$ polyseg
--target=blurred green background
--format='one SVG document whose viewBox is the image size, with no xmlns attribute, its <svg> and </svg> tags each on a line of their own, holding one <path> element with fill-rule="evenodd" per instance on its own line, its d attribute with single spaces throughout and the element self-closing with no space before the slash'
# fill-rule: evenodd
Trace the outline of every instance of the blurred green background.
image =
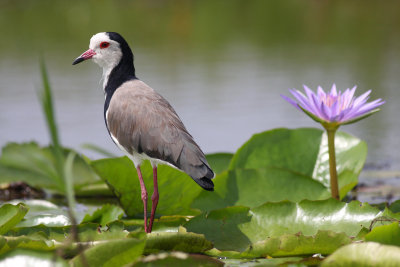
<svg viewBox="0 0 400 267">
<path fill-rule="evenodd" d="M 373 88 L 372 99 L 381 98 L 387 101 L 381 112 L 359 123 L 340 129 L 367 141 L 369 148 L 367 163 L 374 168 L 400 169 L 400 142 L 398 136 L 400 125 L 397 120 L 400 109 L 396 102 L 400 97 L 399 82 L 400 42 L 400 1 L 349 1 L 255 0 L 143 1 L 114 1 L 0 0 L 0 145 L 13 141 L 35 140 L 46 145 L 49 141 L 36 94 L 40 87 L 39 58 L 43 56 L 48 66 L 50 79 L 55 93 L 57 115 L 63 145 L 78 148 L 83 143 L 93 143 L 121 155 L 108 136 L 103 121 L 103 95 L 100 84 L 101 68 L 89 62 L 73 66 L 72 61 L 88 48 L 90 36 L 101 31 L 117 31 L 126 38 L 134 53 L 137 75 L 170 101 L 192 134 L 206 153 L 225 151 L 233 152 L 254 133 L 278 127 L 320 127 L 281 99 L 280 94 L 288 94 L 290 88 L 300 89 L 304 83 L 313 89 L 320 85 L 327 89 L 334 83 L 342 90 L 358 85 L 357 95 Z M 92 152 L 79 149 L 92 157 L 99 157 Z"/>
</svg>

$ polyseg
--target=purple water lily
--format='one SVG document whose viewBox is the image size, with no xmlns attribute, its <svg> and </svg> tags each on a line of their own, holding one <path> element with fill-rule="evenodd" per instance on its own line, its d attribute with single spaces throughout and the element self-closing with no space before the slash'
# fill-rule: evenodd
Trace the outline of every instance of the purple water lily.
<svg viewBox="0 0 400 267">
<path fill-rule="evenodd" d="M 298 109 L 303 111 L 314 120 L 322 124 L 327 133 L 329 159 L 330 181 L 331 191 L 332 197 L 338 199 L 340 198 L 338 185 L 336 165 L 335 144 L 335 134 L 340 125 L 353 123 L 371 115 L 379 110 L 379 106 L 383 105 L 386 102 L 378 99 L 368 103 L 370 90 L 358 97 L 354 97 L 356 86 L 351 89 L 346 89 L 343 93 L 340 91 L 338 92 L 334 83 L 329 94 L 325 93 L 323 89 L 319 86 L 316 94 L 305 85 L 304 88 L 306 94 L 294 89 L 290 91 L 297 101 L 281 94 L 283 98 Z"/>
<path fill-rule="evenodd" d="M 306 95 L 299 91 L 294 89 L 290 91 L 297 101 L 297 102 L 286 96 L 281 95 L 284 99 L 300 110 L 302 110 L 315 120 L 322 123 L 348 124 L 357 121 L 370 115 L 378 111 L 378 107 L 386 102 L 379 99 L 366 103 L 372 90 L 370 90 L 358 97 L 354 97 L 356 86 L 351 89 L 347 89 L 342 93 L 340 90 L 338 93 L 335 83 L 331 89 L 330 93 L 325 93 L 323 89 L 319 86 L 316 93 L 315 93 L 305 85 L 304 88 Z"/>
</svg>

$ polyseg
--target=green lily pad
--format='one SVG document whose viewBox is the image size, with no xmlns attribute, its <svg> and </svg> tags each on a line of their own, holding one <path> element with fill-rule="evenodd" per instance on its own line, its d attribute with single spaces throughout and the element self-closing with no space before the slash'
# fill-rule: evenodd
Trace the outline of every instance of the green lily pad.
<svg viewBox="0 0 400 267">
<path fill-rule="evenodd" d="M 143 215 L 143 203 L 141 199 L 141 192 L 136 170 L 131 160 L 126 157 L 121 158 L 103 159 L 91 162 L 92 167 L 97 173 L 109 186 L 119 200 L 121 205 L 128 216 Z M 157 215 L 197 215 L 200 211 L 191 208 L 191 204 L 196 197 L 203 191 L 188 175 L 180 171 L 165 165 L 160 165 L 158 168 L 158 184 L 160 197 L 157 209 Z M 229 153 L 217 153 L 206 156 L 210 164 L 216 173 L 226 170 L 233 155 Z M 148 210 L 151 210 L 151 197 L 153 190 L 153 177 L 152 168 L 147 161 L 141 167 L 143 177 L 149 197 L 148 202 Z"/>
<path fill-rule="evenodd" d="M 211 242 L 205 239 L 204 235 L 200 234 L 183 232 L 159 232 L 153 233 L 147 235 L 146 245 L 145 250 L 145 254 L 156 253 L 162 251 L 179 251 L 189 253 L 201 253 L 212 248 L 213 246 Z"/>
<path fill-rule="evenodd" d="M 174 216 L 162 216 L 154 221 L 152 232 L 152 233 L 161 232 L 178 232 L 180 227 L 188 221 L 189 221 L 191 217 L 189 216 L 176 215 Z M 126 230 L 131 231 L 135 231 L 138 229 L 142 229 L 140 230 L 144 231 L 144 223 L 143 219 L 122 219 L 122 221 Z"/>
<path fill-rule="evenodd" d="M 303 199 L 318 200 L 330 198 L 327 155 L 326 138 L 323 131 L 316 129 L 300 129 L 294 130 L 278 129 L 256 135 L 240 148 L 235 155 L 222 153 L 208 156 L 211 165 L 215 167 L 218 174 L 214 180 L 215 186 L 215 193 L 202 190 L 184 173 L 167 166 L 159 166 L 158 170 L 160 198 L 157 215 L 195 215 L 199 214 L 197 210 L 208 211 L 234 205 L 243 205 L 251 207 L 255 207 L 267 201 L 299 201 Z M 123 208 L 128 216 L 143 216 L 143 205 L 141 199 L 141 192 L 136 170 L 131 162 L 127 157 L 106 159 L 91 162 L 91 164 L 101 178 L 107 183 L 118 198 Z M 366 146 L 364 142 L 347 134 L 338 132 L 336 139 L 339 180 L 342 196 L 346 193 L 356 184 L 358 175 L 365 160 L 366 152 Z M 150 164 L 145 163 L 141 168 L 149 196 L 148 210 L 152 209 L 150 198 L 153 190 L 152 171 Z M 225 171 L 229 164 L 229 170 Z"/>
<path fill-rule="evenodd" d="M 219 174 L 223 172 L 224 171 L 228 170 L 230 162 L 232 159 L 234 154 L 230 153 L 213 153 L 215 154 L 210 154 L 206 155 L 206 158 L 214 172 L 217 174 Z"/>
<path fill-rule="evenodd" d="M 378 243 L 372 242 L 368 242 L 364 243 L 354 243 L 344 246 L 340 248 L 331 255 L 324 260 L 321 265 L 323 267 L 333 266 L 338 267 L 342 266 L 367 267 L 377 267 L 398 266 L 400 262 L 400 248 L 395 246 L 383 245 Z"/>
<path fill-rule="evenodd" d="M 155 254 L 144 257 L 134 264 L 129 266 L 139 267 L 166 266 L 174 266 L 179 267 L 194 266 L 211 267 L 215 267 L 224 266 L 223 262 L 213 258 L 204 255 L 188 254 L 181 252 L 172 252 L 170 253 L 163 253 Z"/>
<path fill-rule="evenodd" d="M 400 200 L 397 200 L 393 202 L 389 207 L 389 209 L 393 212 L 398 213 L 396 212 L 400 212 Z"/>
<path fill-rule="evenodd" d="M 141 240 L 130 238 L 124 238 L 126 239 L 114 240 L 108 240 L 102 243 L 96 245 L 90 248 L 83 252 L 84 256 L 79 255 L 72 259 L 70 263 L 74 266 L 111 266 L 123 266 L 127 264 L 131 263 L 135 261 L 142 255 L 145 244 L 145 240 Z"/>
<path fill-rule="evenodd" d="M 103 226 L 113 221 L 121 219 L 124 214 L 123 209 L 118 206 L 109 204 L 105 204 L 105 205 L 98 209 L 91 215 L 88 214 L 83 218 L 82 223 L 91 222 L 97 223 Z"/>
<path fill-rule="evenodd" d="M 23 200 L 22 203 L 29 207 L 29 210 L 22 220 L 18 223 L 16 227 L 28 227 L 42 224 L 48 226 L 65 226 L 71 224 L 67 211 L 63 209 L 49 201 L 36 199 L 31 199 L 29 200 Z M 14 200 L 7 203 L 15 204 L 21 200 Z"/>
<path fill-rule="evenodd" d="M 121 158 L 116 158 L 96 160 L 91 162 L 91 165 L 100 177 L 110 188 L 118 199 L 125 212 L 129 217 L 143 212 L 143 205 L 141 199 L 141 193 L 138 179 L 134 165 L 126 156 Z"/>
<path fill-rule="evenodd" d="M 186 224 L 184 226 L 188 231 L 198 233 L 204 234 L 206 238 L 212 242 L 217 249 L 243 251 L 252 243 L 248 236 L 244 233 L 240 227 L 250 222 L 252 218 L 249 208 L 237 206 L 238 207 L 230 207 L 218 210 L 215 210 L 195 217 Z M 261 239 L 257 241 L 263 240 Z"/>
<path fill-rule="evenodd" d="M 141 199 L 141 195 L 140 186 L 136 170 L 131 160 L 126 157 L 120 157 L 122 158 L 105 159 L 94 161 L 90 164 L 98 174 L 109 186 L 119 200 L 120 204 L 128 216 L 140 215 L 143 216 L 143 203 Z M 165 165 L 160 165 L 158 168 L 159 201 L 157 209 L 157 214 L 162 215 L 192 215 L 199 214 L 199 212 L 190 208 L 190 204 L 202 189 L 186 174 L 180 171 Z M 153 190 L 153 175 L 151 165 L 146 161 L 141 167 L 143 177 L 147 190 L 149 196 L 148 201 L 148 210 L 151 210 L 151 197 Z"/>
<path fill-rule="evenodd" d="M 300 232 L 296 234 L 287 234 L 277 237 L 269 237 L 264 240 L 249 245 L 243 252 L 233 251 L 221 251 L 215 248 L 208 251 L 205 254 L 216 257 L 237 258 L 247 258 L 270 257 L 280 257 L 295 256 L 312 255 L 317 253 L 323 255 L 328 255 L 334 252 L 338 248 L 344 245 L 351 243 L 352 239 L 344 233 L 337 233 L 330 231 L 318 231 L 315 235 L 307 236 L 304 235 Z"/>
<path fill-rule="evenodd" d="M 68 266 L 67 262 L 58 256 L 54 253 L 50 252 L 42 252 L 31 250 L 21 249 L 17 249 L 5 254 L 0 257 L 0 266 L 21 266 L 22 263 L 24 267 L 25 266 L 31 266 L 52 267 L 61 267 Z"/>
<path fill-rule="evenodd" d="M 23 181 L 32 186 L 49 190 L 63 194 L 65 190 L 64 182 L 58 174 L 56 168 L 56 158 L 51 147 L 41 147 L 37 144 L 32 142 L 23 144 L 11 143 L 7 144 L 2 150 L 2 154 L 0 158 L 0 183 L 7 183 L 19 181 Z M 74 159 L 73 167 L 74 187 L 78 195 L 80 189 L 90 184 L 99 184 L 103 183 L 96 175 L 84 159 L 77 154 Z M 65 157 L 72 150 L 64 149 Z"/>
<path fill-rule="evenodd" d="M 301 265 L 301 264 L 304 259 L 301 257 L 286 257 L 282 258 L 270 258 L 266 259 L 262 258 L 252 259 L 241 259 L 223 258 L 220 260 L 226 264 L 226 266 L 236 266 L 257 267 L 269 267 L 290 266 L 295 266 L 300 267 L 307 266 L 309 265 Z"/>
<path fill-rule="evenodd" d="M 215 192 L 202 191 L 199 195 L 193 202 L 192 207 L 205 211 L 209 211 L 235 205 L 242 205 L 250 207 L 256 207 L 268 201 L 282 201 L 284 200 L 297 201 L 303 200 L 305 195 L 309 199 L 316 200 L 329 198 L 331 192 L 320 183 L 309 177 L 288 171 L 265 167 L 257 169 L 238 169 L 230 170 L 219 175 L 214 179 L 215 187 Z"/>
<path fill-rule="evenodd" d="M 313 172 L 315 163 L 319 152 L 323 131 L 312 128 L 298 129 L 293 130 L 285 129 L 276 129 L 253 135 L 248 141 L 237 150 L 230 164 L 230 169 L 234 169 L 238 168 L 245 169 L 257 169 L 263 167 L 275 167 L 281 169 L 286 169 L 310 176 Z"/>
<path fill-rule="evenodd" d="M 316 253 L 324 255 L 328 255 L 334 252 L 338 248 L 344 245 L 351 243 L 352 239 L 344 233 L 337 233 L 330 231 L 318 231 L 315 235 L 307 236 L 300 233 L 294 234 L 286 234 L 279 237 L 272 237 L 262 241 L 257 242 L 253 244 L 243 252 L 243 254 L 266 257 L 268 256 L 277 257 L 291 256 L 312 255 Z"/>
<path fill-rule="evenodd" d="M 28 211 L 29 208 L 24 204 L 20 203 L 16 205 L 9 204 L 5 204 L 0 207 L 0 235 L 2 235 L 6 233 L 21 221 L 24 217 Z"/>
<path fill-rule="evenodd" d="M 388 225 L 383 225 L 375 227 L 370 233 L 366 234 L 364 238 L 365 238 L 366 241 L 370 241 L 377 242 L 383 244 L 400 246 L 400 232 L 399 221 L 392 223 Z"/>
<path fill-rule="evenodd" d="M 28 227 L 14 228 L 7 233 L 7 236 L 12 237 L 26 237 L 43 240 L 53 240 L 59 242 L 63 242 L 70 238 L 71 232 L 71 226 L 57 227 L 48 227 L 44 225 L 38 225 L 36 226 Z M 113 222 L 107 229 L 103 230 L 100 228 L 99 224 L 93 223 L 86 223 L 77 225 L 77 231 L 81 242 L 86 242 L 103 240 L 114 239 L 119 239 L 127 236 L 128 234 L 122 222 Z"/>
<path fill-rule="evenodd" d="M 266 168 L 280 170 L 293 173 L 293 180 L 303 176 L 316 180 L 328 189 L 330 185 L 329 166 L 329 161 L 326 135 L 323 130 L 306 128 L 292 130 L 286 129 L 277 129 L 261 133 L 255 135 L 236 152 L 230 164 L 230 169 L 253 169 Z M 366 158 L 367 152 L 367 147 L 366 143 L 348 134 L 341 132 L 337 132 L 335 140 L 337 167 L 340 193 L 341 197 L 344 197 L 348 191 L 357 184 L 357 180 Z M 310 199 L 306 192 L 298 197 L 305 199 Z M 284 192 L 285 188 L 278 190 Z M 280 179 L 278 175 L 276 179 Z"/>
<path fill-rule="evenodd" d="M 0 236 L 0 254 L 3 254 L 16 249 L 30 249 L 40 251 L 50 251 L 55 250 L 56 246 L 55 242 L 50 240 L 43 240 L 43 238 L 38 237 L 32 238 L 24 236 L 16 237 L 11 237 L 7 236 L 7 237 Z"/>
<path fill-rule="evenodd" d="M 305 240 L 310 236 L 314 236 L 320 231 L 330 231 L 336 233 L 343 233 L 349 237 L 355 237 L 364 227 L 369 228 L 374 219 L 382 216 L 391 217 L 399 217 L 400 214 L 394 214 L 386 210 L 383 212 L 366 204 L 355 201 L 348 203 L 344 203 L 331 199 L 319 201 L 312 201 L 306 200 L 296 203 L 286 201 L 274 203 L 266 203 L 258 207 L 252 209 L 245 207 L 230 207 L 205 213 L 195 217 L 183 226 L 189 231 L 197 233 L 203 233 L 208 240 L 212 241 L 217 249 L 222 250 L 243 252 L 258 242 L 263 242 L 269 238 L 280 237 L 283 235 L 297 235 L 304 236 Z M 330 243 L 329 238 L 325 238 L 325 246 L 329 248 Z M 321 244 L 313 240 L 307 240 L 308 244 Z M 379 222 L 373 226 L 387 224 L 387 222 Z M 341 241 L 335 244 L 341 244 Z M 307 250 L 300 247 L 299 249 Z"/>
</svg>

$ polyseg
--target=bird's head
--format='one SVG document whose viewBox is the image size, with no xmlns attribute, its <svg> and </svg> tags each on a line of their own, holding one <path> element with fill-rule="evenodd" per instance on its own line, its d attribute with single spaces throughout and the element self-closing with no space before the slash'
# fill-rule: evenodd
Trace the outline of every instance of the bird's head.
<svg viewBox="0 0 400 267">
<path fill-rule="evenodd" d="M 94 62 L 105 69 L 112 69 L 119 64 L 122 58 L 131 59 L 133 64 L 133 56 L 131 51 L 127 43 L 121 35 L 117 33 L 113 32 L 101 32 L 101 33 L 94 34 L 90 40 L 89 49 L 82 54 L 74 60 L 73 65 L 74 65 L 89 59 L 93 59 Z"/>
</svg>

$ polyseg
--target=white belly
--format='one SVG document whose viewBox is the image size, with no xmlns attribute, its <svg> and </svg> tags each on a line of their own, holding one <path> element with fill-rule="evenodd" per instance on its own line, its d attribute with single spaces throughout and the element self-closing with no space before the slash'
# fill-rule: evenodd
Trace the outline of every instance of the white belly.
<svg viewBox="0 0 400 267">
<path fill-rule="evenodd" d="M 130 153 L 122 146 L 114 136 L 110 133 L 110 135 L 114 142 L 120 150 L 121 150 L 131 159 L 134 164 L 136 168 L 140 166 L 142 164 L 143 160 L 149 160 L 152 166 L 152 167 L 156 167 L 159 164 L 168 165 L 176 169 L 178 169 L 177 167 L 173 165 L 168 162 L 158 159 L 149 157 L 149 156 L 144 153 L 138 153 L 134 151 Z"/>
</svg>

